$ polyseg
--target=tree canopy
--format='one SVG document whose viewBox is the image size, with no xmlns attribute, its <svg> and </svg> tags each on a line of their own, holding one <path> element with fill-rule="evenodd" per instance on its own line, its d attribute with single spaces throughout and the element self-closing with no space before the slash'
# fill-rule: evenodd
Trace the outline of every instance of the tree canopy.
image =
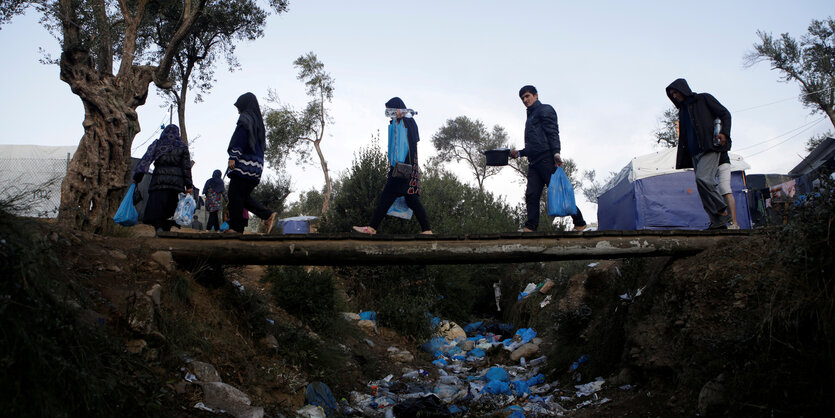
<svg viewBox="0 0 835 418">
<path fill-rule="evenodd" d="M 807 32 L 798 41 L 786 32 L 777 37 L 762 31 L 756 31 L 760 42 L 754 44 L 754 50 L 745 55 L 744 63 L 747 68 L 763 61 L 769 62 L 772 69 L 777 70 L 781 73 L 781 81 L 787 82 L 794 81 L 800 85 L 802 93 L 799 100 L 815 112 L 821 111 L 829 117 L 831 123 L 835 126 L 835 21 L 830 17 L 823 20 L 812 20 Z"/>
<path fill-rule="evenodd" d="M 508 146 L 508 135 L 503 127 L 496 125 L 489 131 L 483 122 L 479 120 L 472 120 L 465 116 L 460 116 L 454 119 L 450 119 L 433 135 L 432 140 L 433 145 L 438 151 L 438 160 L 442 162 L 463 162 L 474 176 L 479 190 L 484 191 L 484 182 L 488 177 L 498 174 L 501 167 L 487 166 L 484 151 L 499 148 L 504 148 Z"/>
</svg>

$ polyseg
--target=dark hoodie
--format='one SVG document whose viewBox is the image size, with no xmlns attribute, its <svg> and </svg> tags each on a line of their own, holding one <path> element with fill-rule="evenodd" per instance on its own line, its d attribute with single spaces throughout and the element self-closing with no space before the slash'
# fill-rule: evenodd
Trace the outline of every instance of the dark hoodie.
<svg viewBox="0 0 835 418">
<path fill-rule="evenodd" d="M 419 136 L 418 127 L 413 117 L 411 118 L 403 117 L 402 120 L 406 129 L 409 146 L 409 154 L 406 161 L 414 165 L 418 163 L 417 144 L 420 141 Z M 407 108 L 403 101 L 398 97 L 394 97 L 385 103 L 386 108 L 401 109 L 405 109 Z"/>
<path fill-rule="evenodd" d="M 545 163 L 553 165 L 554 158 L 554 154 L 560 153 L 561 149 L 559 134 L 558 121 L 556 112 L 552 106 L 543 104 L 538 100 L 526 109 L 527 115 L 524 138 L 525 144 L 525 148 L 519 151 L 519 155 L 527 157 L 531 165 Z"/>
<path fill-rule="evenodd" d="M 692 157 L 706 151 L 727 152 L 731 147 L 731 116 L 729 111 L 716 99 L 708 93 L 694 93 L 690 88 L 685 79 L 679 77 L 666 88 L 667 96 L 679 110 L 680 130 L 677 153 L 676 168 L 693 168 Z M 722 123 L 721 131 L 727 138 L 726 144 L 719 146 L 713 146 L 713 120 L 718 117 Z M 670 91 L 675 90 L 682 94 L 685 98 L 683 103 L 676 102 Z M 694 147 L 698 149 L 690 149 Z"/>
</svg>

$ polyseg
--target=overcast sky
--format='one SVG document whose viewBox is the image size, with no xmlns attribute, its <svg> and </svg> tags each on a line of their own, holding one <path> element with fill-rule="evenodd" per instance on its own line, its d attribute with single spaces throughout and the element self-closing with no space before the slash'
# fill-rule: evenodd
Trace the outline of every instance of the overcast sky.
<svg viewBox="0 0 835 418">
<path fill-rule="evenodd" d="M 663 89 L 676 78 L 685 77 L 694 91 L 711 93 L 731 111 L 733 149 L 753 167 L 747 173 L 786 173 L 805 157 L 804 145 L 809 137 L 833 129 L 822 113 L 812 114 L 797 101 L 798 85 L 779 82 L 780 74 L 763 63 L 744 69 L 743 57 L 757 40 L 756 30 L 777 34 L 787 32 L 797 38 L 806 33 L 810 20 L 830 17 L 834 9 L 831 1 L 710 1 L 688 2 L 652 1 L 424 1 L 416 2 L 291 0 L 288 14 L 269 17 L 264 38 L 238 46 L 239 72 L 217 69 L 215 87 L 202 103 L 188 103 L 187 128 L 194 145 L 194 183 L 200 188 L 214 169 L 225 167 L 227 146 L 238 116 L 233 104 L 239 95 L 251 90 L 264 105 L 269 88 L 277 91 L 282 102 L 300 108 L 309 100 L 291 62 L 312 50 L 335 80 L 334 100 L 329 104 L 333 121 L 322 144 L 333 177 L 348 169 L 356 151 L 369 145 L 372 134 L 385 129 L 384 102 L 397 95 L 418 112 L 421 160 L 435 154 L 430 139 L 446 120 L 462 115 L 506 128 L 513 144 L 522 148 L 525 110 L 517 95 L 521 85 L 535 84 L 542 102 L 553 105 L 559 116 L 563 158 L 572 158 L 581 170 L 596 170 L 599 178 L 620 170 L 633 157 L 658 150 L 652 135 L 664 110 L 672 106 Z M 32 11 L 2 27 L 0 41 L 5 63 L 0 70 L 5 98 L 0 105 L 0 123 L 4 128 L 1 144 L 76 145 L 82 136 L 83 106 L 60 79 L 57 66 L 41 65 L 39 47 L 56 57 L 60 52 L 59 44 L 37 23 L 38 15 Z M 132 155 L 139 158 L 170 116 L 153 87 L 146 104 L 139 109 L 142 131 L 135 137 Z M 514 205 L 522 201 L 524 189 L 507 167 L 500 176 L 489 178 L 485 186 Z M 289 170 L 295 192 L 322 187 L 324 180 L 319 166 L 301 167 L 292 160 Z M 596 221 L 596 205 L 578 196 L 578 202 L 588 221 Z"/>
</svg>

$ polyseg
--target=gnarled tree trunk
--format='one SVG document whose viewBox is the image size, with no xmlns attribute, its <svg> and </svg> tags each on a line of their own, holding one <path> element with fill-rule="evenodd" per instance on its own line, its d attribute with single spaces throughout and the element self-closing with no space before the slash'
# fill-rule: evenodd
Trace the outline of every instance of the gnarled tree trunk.
<svg viewBox="0 0 835 418">
<path fill-rule="evenodd" d="M 85 109 L 84 134 L 68 168 L 67 174 L 62 184 L 62 194 L 59 220 L 93 232 L 100 232 L 117 209 L 130 180 L 129 168 L 132 141 L 140 129 L 136 109 L 145 103 L 155 67 L 134 66 L 127 74 L 118 76 L 100 73 L 91 65 L 89 53 L 83 50 L 63 51 L 61 58 L 61 79 L 70 85 L 73 92 L 80 97 Z"/>
</svg>

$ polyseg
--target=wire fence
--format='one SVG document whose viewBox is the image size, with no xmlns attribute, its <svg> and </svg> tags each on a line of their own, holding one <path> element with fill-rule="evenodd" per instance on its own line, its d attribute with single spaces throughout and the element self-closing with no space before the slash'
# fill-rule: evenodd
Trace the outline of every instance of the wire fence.
<svg viewBox="0 0 835 418">
<path fill-rule="evenodd" d="M 20 216 L 44 218 L 57 218 L 61 197 L 61 183 L 66 175 L 69 159 L 0 158 L 0 204 L 5 210 Z"/>
</svg>

